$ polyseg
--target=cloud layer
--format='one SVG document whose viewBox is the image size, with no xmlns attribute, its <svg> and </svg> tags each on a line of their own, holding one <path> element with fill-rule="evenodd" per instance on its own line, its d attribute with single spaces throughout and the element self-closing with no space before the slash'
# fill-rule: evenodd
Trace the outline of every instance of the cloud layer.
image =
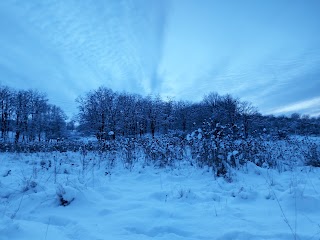
<svg viewBox="0 0 320 240">
<path fill-rule="evenodd" d="M 156 94 L 194 101 L 201 99 L 203 95 L 211 91 L 216 91 L 222 94 L 230 93 L 245 100 L 251 101 L 264 113 L 289 113 L 288 109 L 316 115 L 319 109 L 319 102 L 311 100 L 320 98 L 320 43 L 320 2 L 311 0 L 307 2 L 282 0 L 282 1 L 271 0 L 262 3 L 248 0 L 242 1 L 216 1 L 204 0 L 200 3 L 195 0 L 182 1 L 178 0 L 115 0 L 101 1 L 93 0 L 77 1 L 73 0 L 19 1 L 11 0 L 0 2 L 0 44 L 1 48 L 0 63 L 0 84 L 8 85 L 19 88 L 35 88 L 47 92 L 51 101 L 61 106 L 70 114 L 76 111 L 75 98 L 88 90 L 104 85 L 118 91 L 128 91 L 143 94 Z M 310 103 L 308 107 L 301 108 L 301 103 Z"/>
<path fill-rule="evenodd" d="M 70 106 L 70 111 L 74 109 L 74 98 L 83 92 L 101 85 L 105 85 L 115 90 L 122 90 L 147 94 L 157 91 L 158 80 L 157 71 L 162 52 L 163 37 L 166 17 L 165 1 L 147 1 L 143 0 L 133 1 L 128 0 L 120 1 L 77 1 L 49 0 L 47 1 L 11 1 L 1 3 L 1 29 L 3 36 L 0 42 L 4 52 L 0 59 L 0 83 L 22 88 L 39 88 L 49 93 L 50 97 L 59 104 Z"/>
</svg>

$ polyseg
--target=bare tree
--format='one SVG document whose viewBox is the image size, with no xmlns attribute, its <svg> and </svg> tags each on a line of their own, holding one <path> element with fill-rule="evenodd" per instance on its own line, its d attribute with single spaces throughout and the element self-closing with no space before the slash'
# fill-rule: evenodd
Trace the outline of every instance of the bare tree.
<svg viewBox="0 0 320 240">
<path fill-rule="evenodd" d="M 115 131 L 116 116 L 115 101 L 115 93 L 110 89 L 104 87 L 100 87 L 100 88 L 94 91 L 88 92 L 84 97 L 80 97 L 77 99 L 79 111 L 79 121 L 81 125 L 82 130 L 95 134 L 98 140 L 102 140 L 106 138 L 111 131 Z"/>
<path fill-rule="evenodd" d="M 13 107 L 14 91 L 9 88 L 5 86 L 0 86 L 0 101 L 1 121 L 0 123 L 1 127 L 1 139 L 2 137 L 5 141 L 8 137 L 8 135 L 10 128 L 10 122 L 12 115 L 13 111 Z"/>
</svg>

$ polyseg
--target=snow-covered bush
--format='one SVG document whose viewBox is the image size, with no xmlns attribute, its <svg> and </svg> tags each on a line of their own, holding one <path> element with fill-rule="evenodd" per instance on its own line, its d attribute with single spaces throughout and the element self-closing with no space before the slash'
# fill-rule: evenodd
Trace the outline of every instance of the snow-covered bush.
<svg viewBox="0 0 320 240">
<path fill-rule="evenodd" d="M 160 167 L 171 166 L 175 163 L 173 162 L 180 160 L 184 158 L 184 147 L 185 149 L 184 143 L 181 139 L 177 137 L 173 137 L 169 135 L 164 135 L 151 138 L 145 138 L 142 144 L 146 160 Z"/>
<path fill-rule="evenodd" d="M 307 146 L 307 150 L 305 152 L 305 164 L 309 166 L 318 167 L 320 167 L 320 146 L 315 143 L 309 143 Z"/>
<path fill-rule="evenodd" d="M 36 192 L 36 190 L 35 190 L 38 184 L 37 183 L 37 182 L 31 179 L 25 179 L 23 182 L 23 183 L 22 187 L 21 192 L 26 192 L 30 190 L 32 190 Z"/>
<path fill-rule="evenodd" d="M 268 168 L 276 168 L 280 171 L 292 170 L 296 166 L 305 164 L 313 166 L 320 167 L 320 148 L 319 143 L 308 138 L 282 136 L 275 138 L 269 138 L 264 131 L 259 134 L 257 131 L 254 135 L 245 137 L 242 127 L 235 125 L 221 125 L 212 121 L 208 121 L 203 123 L 202 127 L 187 136 L 193 159 L 195 159 L 199 166 L 209 166 L 214 172 L 216 176 L 221 176 L 228 177 L 231 169 L 236 168 L 248 162 L 252 162 L 258 166 Z"/>
<path fill-rule="evenodd" d="M 56 189 L 56 193 L 59 203 L 59 205 L 63 206 L 67 206 L 72 202 L 75 200 L 76 194 L 76 190 L 73 188 L 65 186 L 63 186 L 59 184 Z"/>
<path fill-rule="evenodd" d="M 236 168 L 248 161 L 252 161 L 258 165 L 262 165 L 265 148 L 263 144 L 263 139 L 256 137 L 249 137 L 245 138 L 241 128 L 236 125 L 229 125 L 223 126 L 213 121 L 203 122 L 203 127 L 195 131 L 187 136 L 187 139 L 191 148 L 191 152 L 193 157 L 200 166 L 209 166 L 214 172 L 216 176 L 222 176 L 227 177 L 227 174 L 231 168 Z"/>
<path fill-rule="evenodd" d="M 123 138 L 125 139 L 121 139 L 120 143 L 119 143 L 121 155 L 122 160 L 123 158 L 123 163 L 126 168 L 131 169 L 138 158 L 138 143 L 136 139 L 134 138 Z"/>
</svg>

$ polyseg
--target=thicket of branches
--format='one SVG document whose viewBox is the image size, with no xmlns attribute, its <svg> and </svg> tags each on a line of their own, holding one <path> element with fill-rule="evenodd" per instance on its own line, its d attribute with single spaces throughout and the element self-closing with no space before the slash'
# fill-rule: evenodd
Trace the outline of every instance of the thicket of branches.
<svg viewBox="0 0 320 240">
<path fill-rule="evenodd" d="M 2 141 L 12 141 L 13 138 L 16 144 L 23 142 L 48 141 L 51 139 L 56 139 L 61 137 L 65 134 L 66 124 L 66 116 L 62 109 L 49 103 L 46 95 L 34 90 L 15 90 L 5 86 L 0 86 L 0 111 L 1 119 L 0 123 L 1 137 Z"/>
<path fill-rule="evenodd" d="M 139 95 L 124 93 L 118 93 L 104 87 L 100 87 L 99 89 L 89 92 L 85 95 L 77 99 L 79 110 L 79 131 L 96 136 L 98 140 L 113 138 L 114 139 L 119 136 L 141 136 L 148 133 L 153 136 L 158 133 L 162 134 L 166 134 L 171 131 L 179 131 L 186 133 L 193 131 L 202 126 L 204 122 L 209 120 L 216 124 L 236 126 L 242 129 L 244 138 L 254 135 L 258 132 L 266 131 L 270 134 L 285 137 L 286 134 L 320 134 L 320 117 L 316 118 L 311 118 L 307 115 L 301 116 L 298 114 L 294 114 L 290 117 L 282 116 L 278 117 L 272 116 L 263 116 L 250 103 L 242 101 L 229 95 L 222 96 L 216 93 L 212 93 L 205 96 L 202 101 L 198 103 L 194 103 L 186 101 L 175 101 L 171 99 L 161 100 L 160 97 L 143 97 Z"/>
<path fill-rule="evenodd" d="M 250 103 L 241 101 L 229 95 L 222 96 L 216 93 L 211 93 L 205 96 L 202 101 L 196 103 L 185 101 L 176 101 L 170 98 L 163 100 L 159 97 L 149 96 L 145 97 L 135 94 L 115 92 L 105 87 L 90 91 L 76 100 L 79 111 L 76 119 L 79 124 L 76 128 L 75 120 L 66 122 L 66 114 L 58 107 L 49 103 L 45 94 L 34 90 L 15 90 L 5 86 L 0 86 L 0 111 L 1 117 L 0 122 L 1 140 L 18 143 L 25 142 L 46 141 L 68 137 L 68 129 L 89 136 L 94 136 L 99 140 L 114 139 L 120 137 L 136 137 L 148 134 L 154 137 L 157 134 L 167 134 L 171 132 L 180 132 L 183 136 L 201 127 L 204 122 L 210 121 L 214 124 L 233 126 L 241 129 L 244 139 L 262 132 L 282 138 L 289 134 L 309 135 L 313 134 L 320 135 L 320 117 L 312 118 L 307 115 L 302 116 L 296 113 L 289 116 L 263 116 Z"/>
<path fill-rule="evenodd" d="M 148 133 L 153 136 L 158 133 L 162 134 L 166 134 L 172 130 L 186 132 L 191 131 L 200 126 L 206 117 L 210 117 L 214 114 L 218 122 L 230 122 L 238 120 L 238 104 L 237 100 L 228 95 L 223 97 L 214 94 L 208 95 L 202 103 L 193 103 L 185 101 L 173 101 L 171 98 L 164 101 L 157 97 L 143 97 L 139 95 L 124 93 L 117 93 L 108 88 L 100 87 L 99 89 L 88 92 L 85 96 L 79 97 L 77 101 L 79 105 L 79 130 L 88 133 L 94 134 L 98 140 L 113 138 L 120 136 L 141 136 Z"/>
</svg>

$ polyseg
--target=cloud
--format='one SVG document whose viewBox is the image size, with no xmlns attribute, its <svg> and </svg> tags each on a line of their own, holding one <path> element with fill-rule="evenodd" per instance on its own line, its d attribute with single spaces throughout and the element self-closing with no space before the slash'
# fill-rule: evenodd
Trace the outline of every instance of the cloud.
<svg viewBox="0 0 320 240">
<path fill-rule="evenodd" d="M 48 0 L 44 1 L 0 1 L 0 22 L 2 51 L 0 57 L 0 71 L 1 83 L 23 88 L 37 88 L 48 93 L 50 99 L 65 106 L 69 106 L 67 111 L 75 112 L 74 97 L 102 85 L 117 91 L 127 91 L 145 95 L 150 93 L 196 101 L 209 92 L 216 91 L 221 94 L 229 93 L 244 100 L 252 102 L 264 112 L 270 112 L 277 105 L 288 106 L 305 100 L 316 98 L 318 94 L 320 73 L 317 69 L 320 63 L 319 34 L 320 24 L 317 6 L 310 3 L 294 3 L 271 0 L 265 3 L 254 4 L 250 1 L 228 3 L 205 0 L 200 3 L 196 1 L 144 0 L 83 0 Z"/>
<path fill-rule="evenodd" d="M 313 113 L 312 115 L 317 116 L 320 112 L 320 97 L 315 97 L 317 98 L 314 98 L 302 101 L 287 105 L 277 108 L 273 109 L 269 114 L 281 114 L 288 113 L 301 112 L 305 112 L 307 111 Z"/>
<path fill-rule="evenodd" d="M 73 100 L 75 95 L 102 85 L 112 88 L 113 90 L 135 92 L 142 94 L 160 91 L 161 81 L 158 75 L 158 66 L 162 56 L 162 47 L 166 24 L 167 2 L 154 0 L 122 0 L 98 1 L 94 0 L 80 1 L 50 0 L 46 1 L 4 1 L 0 3 L 1 10 L 0 24 L 2 35 L 0 42 L 4 50 L 0 57 L 0 75 L 5 84 L 17 87 L 23 87 L 40 88 L 54 98 L 63 100 L 56 100 L 62 103 Z"/>
</svg>

